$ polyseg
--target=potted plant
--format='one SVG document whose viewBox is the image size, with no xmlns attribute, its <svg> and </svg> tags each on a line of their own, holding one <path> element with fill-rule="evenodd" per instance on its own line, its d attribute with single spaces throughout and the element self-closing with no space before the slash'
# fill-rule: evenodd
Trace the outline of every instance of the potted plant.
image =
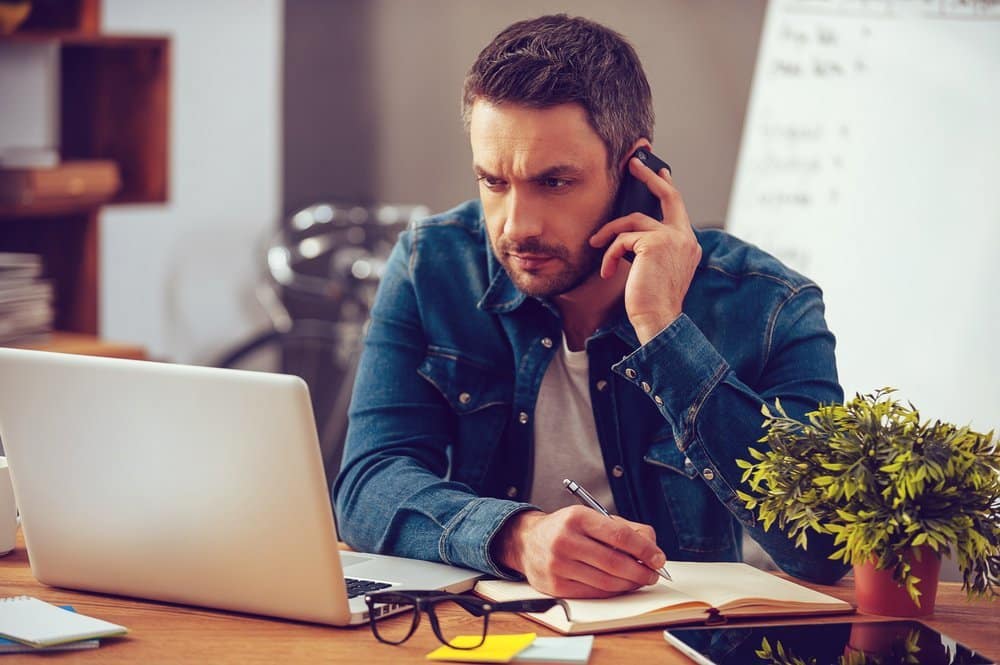
<svg viewBox="0 0 1000 665">
<path fill-rule="evenodd" d="M 841 404 L 823 405 L 807 415 L 808 423 L 789 418 L 777 400 L 774 413 L 764 404 L 765 449 L 749 448 L 751 460 L 737 460 L 751 491 L 737 494 L 767 530 L 776 522 L 800 548 L 806 549 L 808 532 L 831 535 L 837 548 L 829 558 L 854 565 L 856 600 L 862 611 L 899 616 L 915 616 L 932 613 L 941 557 L 954 555 L 968 594 L 995 597 L 1000 575 L 1000 447 L 991 432 L 984 434 L 936 420 L 922 422 L 916 407 L 892 400 L 894 389 L 884 388 Z"/>
</svg>

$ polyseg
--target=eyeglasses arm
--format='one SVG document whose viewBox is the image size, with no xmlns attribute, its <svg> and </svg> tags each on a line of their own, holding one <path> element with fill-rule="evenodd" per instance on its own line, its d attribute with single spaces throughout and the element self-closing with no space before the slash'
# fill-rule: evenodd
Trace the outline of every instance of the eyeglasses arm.
<svg viewBox="0 0 1000 665">
<path fill-rule="evenodd" d="M 557 598 L 537 598 L 532 599 L 509 601 L 494 603 L 488 603 L 491 611 L 505 611 L 534 613 L 539 612 L 544 612 L 557 605 L 562 608 L 567 620 L 571 620 L 570 611 L 569 607 L 565 600 Z"/>
</svg>

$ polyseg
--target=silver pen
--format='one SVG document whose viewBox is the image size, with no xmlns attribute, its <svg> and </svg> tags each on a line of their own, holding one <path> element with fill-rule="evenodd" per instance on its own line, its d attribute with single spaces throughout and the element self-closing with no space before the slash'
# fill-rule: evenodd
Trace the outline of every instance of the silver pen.
<svg viewBox="0 0 1000 665">
<path fill-rule="evenodd" d="M 582 486 L 570 479 L 563 479 L 563 486 L 570 492 L 583 504 L 599 512 L 610 519 L 611 516 L 607 509 Z M 672 581 L 671 577 L 663 565 L 658 570 L 640 560 L 636 559 L 638 563 L 657 573 L 662 578 L 667 581 Z"/>
</svg>

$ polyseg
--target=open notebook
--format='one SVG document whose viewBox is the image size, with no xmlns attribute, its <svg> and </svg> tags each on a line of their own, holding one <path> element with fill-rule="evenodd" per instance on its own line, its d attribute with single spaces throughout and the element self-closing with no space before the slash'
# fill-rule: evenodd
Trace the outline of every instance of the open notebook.
<svg viewBox="0 0 1000 665">
<path fill-rule="evenodd" d="M 608 599 L 568 600 L 571 619 L 567 621 L 561 608 L 555 607 L 544 613 L 524 614 L 529 618 L 565 634 L 580 634 L 646 626 L 688 623 L 712 623 L 730 618 L 793 615 L 847 613 L 854 609 L 849 603 L 741 563 L 667 562 L 673 581 L 661 581 L 632 593 Z M 495 602 L 546 596 L 524 583 L 495 580 L 484 580 L 477 583 L 475 591 L 482 596 Z"/>
</svg>

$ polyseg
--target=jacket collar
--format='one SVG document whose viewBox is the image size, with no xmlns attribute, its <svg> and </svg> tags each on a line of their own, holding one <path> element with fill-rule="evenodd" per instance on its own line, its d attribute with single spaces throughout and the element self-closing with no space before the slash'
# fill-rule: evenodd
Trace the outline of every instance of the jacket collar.
<svg viewBox="0 0 1000 665">
<path fill-rule="evenodd" d="M 485 250 L 487 258 L 487 273 L 490 278 L 490 284 L 476 307 L 484 311 L 495 313 L 510 313 L 522 305 L 528 296 L 519 290 L 511 280 L 508 274 L 494 254 L 486 227 L 486 223 L 480 207 L 480 218 L 479 223 L 483 233 L 483 241 L 486 245 Z"/>
<path fill-rule="evenodd" d="M 492 250 L 489 250 L 489 273 L 492 278 L 489 286 L 477 306 L 484 311 L 500 314 L 507 314 L 517 309 L 524 303 L 528 296 L 519 290 L 510 279 L 507 273 L 493 255 Z M 593 336 L 599 337 L 611 334 L 615 335 L 631 349 L 635 349 L 640 346 L 637 335 L 626 314 L 623 301 L 618 306 L 610 323 L 596 331 Z M 558 316 L 557 311 L 551 303 L 539 301 L 548 309 Z"/>
<path fill-rule="evenodd" d="M 489 286 L 477 306 L 482 310 L 495 313 L 509 313 L 518 308 L 528 297 L 516 287 L 505 270 L 496 258 L 487 238 L 488 274 L 492 277 Z"/>
</svg>

